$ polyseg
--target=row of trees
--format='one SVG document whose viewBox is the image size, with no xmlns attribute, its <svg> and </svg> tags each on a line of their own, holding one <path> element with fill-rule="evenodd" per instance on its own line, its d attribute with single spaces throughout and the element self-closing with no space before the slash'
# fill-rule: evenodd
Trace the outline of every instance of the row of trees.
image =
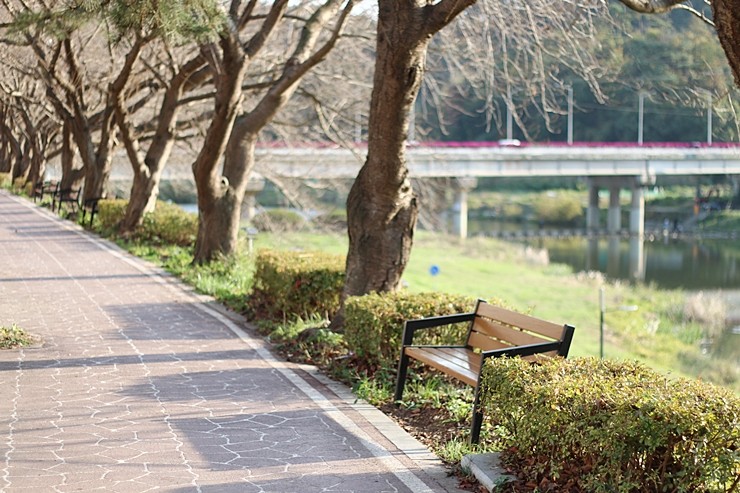
<svg viewBox="0 0 740 493">
<path fill-rule="evenodd" d="M 605 48 L 596 35 L 596 20 L 608 17 L 606 1 L 573 2 L 476 0 L 377 0 L 377 10 L 355 12 L 354 0 L 305 1 L 127 0 L 70 1 L 57 6 L 18 0 L 0 0 L 4 50 L 0 51 L 0 164 L 15 177 L 34 183 L 43 177 L 45 163 L 56 156 L 62 161 L 62 187 L 84 184 L 84 198 L 105 197 L 113 155 L 122 146 L 133 170 L 131 197 L 121 233 L 131 232 L 155 205 L 160 177 L 176 145 L 183 140 L 193 147 L 192 169 L 198 196 L 199 228 L 193 261 L 202 262 L 234 252 L 244 191 L 255 164 L 254 151 L 257 141 L 316 132 L 336 142 L 352 140 L 346 129 L 364 113 L 368 114 L 367 157 L 349 195 L 347 207 L 349 242 L 344 296 L 396 289 L 409 258 L 419 206 L 408 176 L 405 154 L 410 112 L 423 81 L 432 37 L 442 31 L 428 66 L 441 67 L 432 84 L 456 87 L 486 102 L 482 112 L 492 122 L 500 117 L 493 92 L 507 94 L 505 102 L 523 128 L 518 106 L 538 113 L 549 124 L 552 115 L 564 112 L 562 96 L 570 80 L 581 80 L 600 101 L 603 97 L 599 80 L 608 72 L 600 60 Z M 442 108 L 441 91 L 425 91 Z M 527 95 L 516 107 L 513 91 Z M 375 66 L 371 82 L 367 67 Z M 332 54 L 333 61 L 319 65 Z"/>
</svg>

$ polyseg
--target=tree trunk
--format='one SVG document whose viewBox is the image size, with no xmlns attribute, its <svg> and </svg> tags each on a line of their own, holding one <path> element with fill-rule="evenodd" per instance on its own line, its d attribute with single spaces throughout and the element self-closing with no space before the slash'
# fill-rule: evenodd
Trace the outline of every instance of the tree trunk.
<svg viewBox="0 0 740 493">
<path fill-rule="evenodd" d="M 216 77 L 216 101 L 213 118 L 205 137 L 203 145 L 193 165 L 193 170 L 197 191 L 199 225 L 194 254 L 194 263 L 198 264 L 212 261 L 217 255 L 233 251 L 229 247 L 231 239 L 224 229 L 233 219 L 234 207 L 241 204 L 230 186 L 227 178 L 218 174 L 218 164 L 221 160 L 231 133 L 241 99 L 241 85 L 246 72 L 247 60 L 238 40 L 237 34 L 232 33 L 230 37 L 222 37 L 221 44 L 223 52 L 221 70 Z"/>
<path fill-rule="evenodd" d="M 239 119 L 234 126 L 224 156 L 224 166 L 223 175 L 225 184 L 223 193 L 213 203 L 213 210 L 209 213 L 201 213 L 197 245 L 204 250 L 195 253 L 210 259 L 217 255 L 231 255 L 237 250 L 238 235 L 241 218 L 241 210 L 245 192 L 251 172 L 254 166 L 254 153 L 258 132 L 250 132 L 247 119 Z"/>
<path fill-rule="evenodd" d="M 102 153 L 102 155 L 98 155 L 93 166 L 85 166 L 85 174 L 83 200 L 101 198 L 107 197 L 107 185 L 110 177 L 112 160 L 110 154 L 106 153 Z"/>
<path fill-rule="evenodd" d="M 31 141 L 32 153 L 29 174 L 28 173 L 27 183 L 31 183 L 34 186 L 43 180 L 46 170 L 46 139 L 39 134 L 45 130 L 35 130 L 29 133 L 29 138 Z"/>
<path fill-rule="evenodd" d="M 235 251 L 240 221 L 241 205 L 242 200 L 230 186 L 224 193 L 211 202 L 212 207 L 208 209 L 199 209 L 199 225 L 194 258 L 201 262 L 209 261 L 220 255 L 229 255 Z"/>
<path fill-rule="evenodd" d="M 198 55 L 183 65 L 171 81 L 164 95 L 158 116 L 157 128 L 146 155 L 142 161 L 138 156 L 138 142 L 126 129 L 127 123 L 121 118 L 123 110 L 119 108 L 119 126 L 134 172 L 134 177 L 125 216 L 119 228 L 119 232 L 125 234 L 131 232 L 142 223 L 144 214 L 154 210 L 158 196 L 161 176 L 174 146 L 180 99 L 186 90 L 199 86 L 207 79 L 207 73 L 203 69 L 206 63 L 203 55 Z"/>
<path fill-rule="evenodd" d="M 156 176 L 152 176 L 147 173 L 139 173 L 135 174 L 132 183 L 131 191 L 124 218 L 119 226 L 119 232 L 123 234 L 133 232 L 142 222 L 145 214 L 154 211 L 159 191 L 159 187 L 161 172 L 157 172 Z"/>
<path fill-rule="evenodd" d="M 80 168 L 75 168 L 75 152 L 72 146 L 72 136 L 70 124 L 65 121 L 62 131 L 62 140 L 61 161 L 62 175 L 59 188 L 64 189 L 79 188 L 82 184 L 84 177 L 84 170 Z"/>
<path fill-rule="evenodd" d="M 21 151 L 21 158 L 15 169 L 13 177 L 13 182 L 19 181 L 25 184 L 27 181 L 31 167 L 32 149 L 31 142 L 26 138 Z"/>
<path fill-rule="evenodd" d="M 351 189 L 347 205 L 349 244 L 346 268 L 346 278 L 343 297 L 396 290 L 409 259 L 418 211 L 417 201 L 409 180 L 405 152 L 405 143 L 409 125 L 409 114 L 422 80 L 427 46 L 430 38 L 412 30 L 421 24 L 420 19 L 414 19 L 420 10 L 386 9 L 380 8 L 379 17 L 375 72 L 369 119 L 369 135 L 367 159 Z"/>
<path fill-rule="evenodd" d="M 349 244 L 341 309 L 332 321 L 332 329 L 339 330 L 344 322 L 344 301 L 349 296 L 397 290 L 409 260 L 418 213 L 418 204 L 409 179 L 405 151 L 406 138 L 409 127 L 409 115 L 422 81 L 427 48 L 433 35 L 448 24 L 476 0 L 442 0 L 434 4 L 420 0 L 378 0 L 377 49 L 368 130 L 368 156 L 348 195 L 347 209 Z"/>
<path fill-rule="evenodd" d="M 728 60 L 731 69 L 733 73 L 736 85 L 740 87 L 740 0 L 712 0 L 713 17 L 719 39 Z"/>
<path fill-rule="evenodd" d="M 20 165 L 22 158 L 22 151 L 19 143 L 12 133 L 9 127 L 3 125 L 5 141 L 8 145 L 9 152 L 7 158 L 7 163 L 5 171 L 10 174 L 11 179 L 17 174 L 16 170 Z"/>
</svg>

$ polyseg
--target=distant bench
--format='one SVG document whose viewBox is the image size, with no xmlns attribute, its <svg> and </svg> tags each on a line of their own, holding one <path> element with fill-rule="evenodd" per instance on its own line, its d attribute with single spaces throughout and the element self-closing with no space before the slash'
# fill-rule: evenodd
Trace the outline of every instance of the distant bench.
<svg viewBox="0 0 740 493">
<path fill-rule="evenodd" d="M 97 198 L 93 198 L 84 200 L 81 207 L 82 213 L 82 217 L 81 222 L 84 224 L 87 213 L 90 215 L 89 226 L 92 227 L 95 215 L 97 214 L 98 210 L 99 201 L 103 199 Z"/>
<path fill-rule="evenodd" d="M 53 197 L 51 209 L 53 213 L 55 210 L 61 213 L 63 207 L 65 207 L 67 215 L 75 215 L 79 212 L 80 204 L 80 187 L 75 188 L 57 188 L 56 192 Z"/>
<path fill-rule="evenodd" d="M 45 181 L 38 181 L 34 186 L 32 193 L 32 197 L 35 203 L 37 199 L 43 201 L 46 195 L 50 195 L 52 198 L 55 197 L 57 192 L 59 188 L 59 182 L 52 180 Z"/>
<path fill-rule="evenodd" d="M 405 321 L 394 401 L 401 402 L 410 358 L 419 361 L 475 388 L 470 440 L 473 444 L 478 442 L 483 415 L 479 407 L 479 393 L 482 367 L 487 358 L 506 356 L 511 357 L 518 356 L 529 359 L 536 359 L 539 355 L 567 357 L 575 328 L 569 325 L 559 325 L 498 307 L 479 299 L 474 312 Z M 469 328 L 463 344 L 448 346 L 414 345 L 413 341 L 416 331 L 469 321 Z"/>
</svg>

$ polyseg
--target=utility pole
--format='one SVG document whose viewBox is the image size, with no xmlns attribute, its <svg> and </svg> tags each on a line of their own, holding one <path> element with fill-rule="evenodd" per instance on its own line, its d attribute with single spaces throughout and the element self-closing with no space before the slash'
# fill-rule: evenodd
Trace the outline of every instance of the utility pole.
<svg viewBox="0 0 740 493">
<path fill-rule="evenodd" d="M 569 85 L 568 90 L 568 107 L 567 130 L 567 141 L 568 145 L 573 145 L 573 87 Z"/>
<path fill-rule="evenodd" d="M 507 96 L 506 107 L 507 111 L 506 116 L 506 137 L 510 142 L 513 138 L 513 119 L 511 109 L 512 102 L 511 97 L 511 87 L 507 85 Z"/>
<path fill-rule="evenodd" d="M 643 123 L 644 105 L 644 101 L 645 93 L 640 90 L 638 97 L 638 145 L 643 145 Z"/>
<path fill-rule="evenodd" d="M 712 100 L 712 95 L 709 90 L 707 93 L 707 143 L 712 146 L 712 119 L 713 115 Z"/>
</svg>

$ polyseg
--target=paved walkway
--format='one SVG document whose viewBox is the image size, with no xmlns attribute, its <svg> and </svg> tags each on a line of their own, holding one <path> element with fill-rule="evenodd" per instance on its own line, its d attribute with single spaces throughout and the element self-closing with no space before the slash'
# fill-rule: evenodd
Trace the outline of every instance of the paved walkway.
<svg viewBox="0 0 740 493">
<path fill-rule="evenodd" d="M 344 388 L 325 379 L 310 368 L 278 361 L 237 317 L 148 264 L 25 201 L 0 190 L 0 325 L 16 324 L 44 339 L 40 347 L 0 351 L 0 492 L 64 492 L 75 491 L 138 492 L 158 490 L 176 492 L 457 492 L 456 486 L 429 452 L 371 406 L 356 402 Z"/>
</svg>

